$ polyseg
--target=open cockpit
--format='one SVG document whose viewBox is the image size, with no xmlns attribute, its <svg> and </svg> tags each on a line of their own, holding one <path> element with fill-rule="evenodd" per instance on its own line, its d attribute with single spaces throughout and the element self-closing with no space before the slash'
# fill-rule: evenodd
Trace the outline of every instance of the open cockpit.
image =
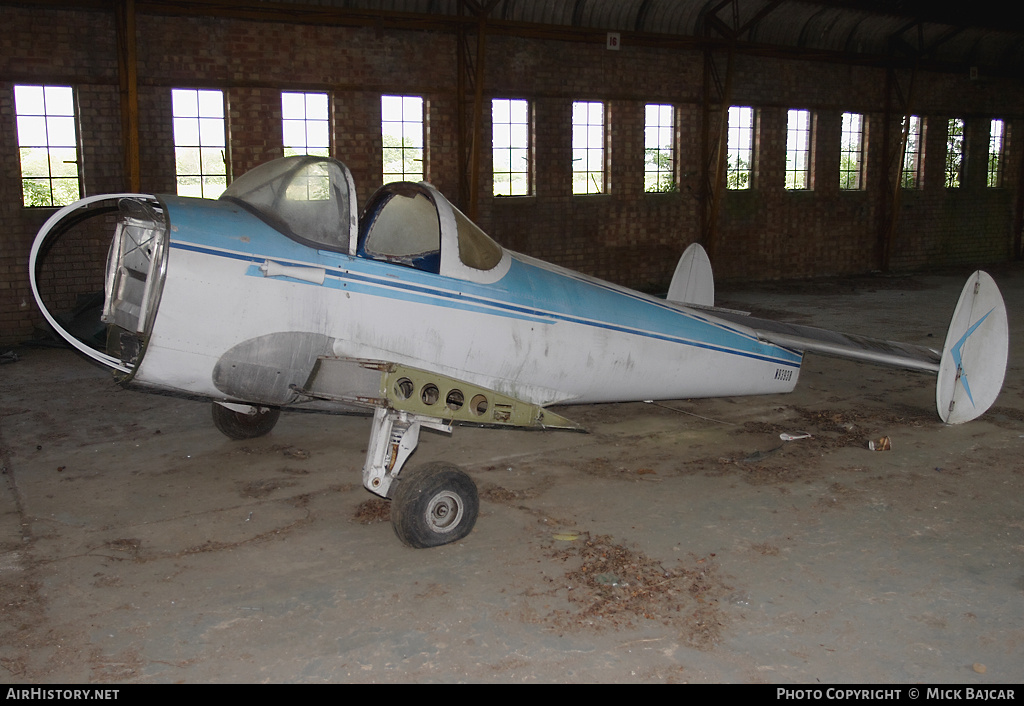
<svg viewBox="0 0 1024 706">
<path fill-rule="evenodd" d="M 232 183 L 220 198 L 242 206 L 284 235 L 303 244 L 321 249 L 413 268 L 448 277 L 484 283 L 494 282 L 507 272 L 510 258 L 501 247 L 448 201 L 438 190 L 426 183 L 397 182 L 382 186 L 371 196 L 360 218 L 356 218 L 357 198 L 351 174 L 345 165 L 333 158 L 297 156 L 277 160 L 253 169 Z"/>
</svg>

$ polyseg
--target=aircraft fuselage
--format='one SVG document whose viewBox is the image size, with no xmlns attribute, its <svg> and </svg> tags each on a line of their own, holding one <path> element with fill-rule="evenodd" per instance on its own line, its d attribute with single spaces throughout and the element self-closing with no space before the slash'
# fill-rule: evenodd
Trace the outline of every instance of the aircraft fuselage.
<svg viewBox="0 0 1024 706">
<path fill-rule="evenodd" d="M 387 360 L 430 369 L 540 405 L 789 392 L 797 382 L 801 353 L 763 342 L 741 326 L 716 321 L 712 316 L 513 253 L 507 272 L 497 282 L 479 284 L 403 266 L 310 247 L 288 239 L 237 205 L 217 201 L 162 196 L 170 231 L 165 283 L 148 344 L 134 375 L 134 383 L 220 399 L 279 405 L 302 403 L 287 391 L 301 386 L 317 356 Z M 266 263 L 275 263 L 283 274 L 267 277 Z"/>
</svg>

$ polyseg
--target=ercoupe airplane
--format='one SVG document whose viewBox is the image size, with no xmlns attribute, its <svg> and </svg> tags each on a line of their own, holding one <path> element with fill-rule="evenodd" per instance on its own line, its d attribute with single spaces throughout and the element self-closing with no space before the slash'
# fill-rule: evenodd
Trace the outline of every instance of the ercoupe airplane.
<svg viewBox="0 0 1024 706">
<path fill-rule="evenodd" d="M 1005 307 L 995 282 L 984 272 L 975 272 L 965 286 L 942 351 L 767 321 L 715 307 L 710 263 L 700 246 L 691 246 L 682 256 L 665 301 L 502 249 L 428 183 L 391 183 L 377 190 L 358 219 L 355 188 L 348 167 L 334 159 L 300 156 L 270 161 L 235 180 L 218 200 L 132 194 L 93 196 L 57 211 L 40 230 L 31 250 L 30 273 L 34 295 L 49 323 L 76 348 L 113 369 L 123 384 L 212 399 L 214 424 L 230 438 L 250 438 L 269 433 L 283 408 L 373 412 L 372 430 L 362 475 L 368 491 L 392 500 L 392 522 L 399 539 L 413 547 L 437 546 L 461 539 L 472 530 L 479 506 L 475 483 L 460 469 L 444 462 L 402 472 L 423 427 L 449 432 L 453 423 L 572 429 L 577 425 L 548 409 L 550 405 L 780 393 L 795 387 L 805 350 L 938 373 L 937 406 L 942 421 L 958 424 L 982 414 L 998 396 L 1006 365 L 1008 336 Z M 103 316 L 108 331 L 105 352 L 76 341 L 44 307 L 35 275 L 45 243 L 87 217 L 118 210 L 120 214 L 107 262 Z"/>
</svg>

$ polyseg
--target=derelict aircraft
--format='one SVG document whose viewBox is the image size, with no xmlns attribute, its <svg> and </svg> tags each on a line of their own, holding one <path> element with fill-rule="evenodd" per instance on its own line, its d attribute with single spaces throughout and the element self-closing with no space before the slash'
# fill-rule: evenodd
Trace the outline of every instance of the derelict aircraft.
<svg viewBox="0 0 1024 706">
<path fill-rule="evenodd" d="M 392 524 L 400 540 L 413 547 L 437 546 L 464 538 L 475 524 L 479 503 L 475 483 L 460 468 L 442 462 L 402 471 L 424 427 L 450 433 L 453 423 L 544 428 L 577 428 L 573 422 L 547 409 L 552 405 L 782 393 L 796 386 L 804 350 L 937 373 L 937 410 L 944 423 L 960 423 L 979 416 L 994 402 L 1002 385 L 1008 350 L 1007 312 L 995 282 L 985 272 L 974 272 L 962 292 L 942 351 L 763 320 L 716 307 L 709 259 L 699 245 L 690 246 L 679 261 L 666 301 L 502 249 L 428 183 L 393 182 L 378 189 L 359 216 L 353 178 L 344 163 L 328 158 L 297 156 L 270 161 L 235 179 L 218 200 L 122 193 L 90 197 L 55 212 L 38 233 L 29 256 L 32 293 L 50 324 L 77 349 L 110 368 L 124 385 L 211 399 L 215 425 L 230 438 L 253 438 L 270 432 L 283 408 L 373 412 L 372 430 L 362 473 L 368 491 L 391 500 Z M 68 333 L 44 306 L 37 284 L 37 261 L 47 241 L 89 216 L 120 212 L 107 261 L 102 321 L 107 325 L 106 351 L 95 350 Z"/>
</svg>

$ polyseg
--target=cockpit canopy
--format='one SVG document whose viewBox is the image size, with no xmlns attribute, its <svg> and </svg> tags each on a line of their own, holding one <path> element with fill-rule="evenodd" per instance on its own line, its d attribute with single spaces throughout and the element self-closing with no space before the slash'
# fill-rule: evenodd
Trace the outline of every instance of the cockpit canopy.
<svg viewBox="0 0 1024 706">
<path fill-rule="evenodd" d="M 301 155 L 275 160 L 256 167 L 232 182 L 219 198 L 241 204 L 279 231 L 293 239 L 315 247 L 350 253 L 358 223 L 355 190 L 349 170 L 340 162 L 327 158 Z"/>
<path fill-rule="evenodd" d="M 504 250 L 449 202 L 441 193 L 427 183 L 398 182 L 382 186 L 370 199 L 361 220 L 356 216 L 357 198 L 351 174 L 344 164 L 331 158 L 308 156 L 294 156 L 276 160 L 254 168 L 232 183 L 220 198 L 239 204 L 288 237 L 313 247 L 396 264 L 446 276 L 480 282 L 495 282 L 508 270 L 510 258 Z"/>
</svg>

